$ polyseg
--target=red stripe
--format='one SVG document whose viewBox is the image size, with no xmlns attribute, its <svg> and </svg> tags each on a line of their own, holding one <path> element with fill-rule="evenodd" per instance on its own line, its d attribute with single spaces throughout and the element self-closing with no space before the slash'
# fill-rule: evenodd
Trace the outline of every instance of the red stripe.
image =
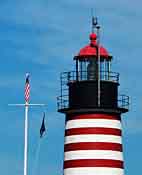
<svg viewBox="0 0 142 175">
<path fill-rule="evenodd" d="M 28 102 L 30 97 L 30 87 L 29 83 L 26 83 L 25 88 L 25 101 Z"/>
<path fill-rule="evenodd" d="M 82 114 L 84 115 L 71 116 L 67 117 L 67 120 L 71 120 L 82 119 L 104 119 L 117 120 L 121 120 L 120 116 L 119 115 L 115 115 L 101 114 Z"/>
<path fill-rule="evenodd" d="M 112 135 L 121 136 L 121 131 L 120 129 L 110 128 L 96 127 L 92 128 L 94 127 L 90 128 L 92 127 L 88 128 L 77 128 L 67 129 L 65 132 L 65 136 L 75 135 L 90 134 L 99 134 Z"/>
<path fill-rule="evenodd" d="M 69 160 L 64 162 L 64 169 L 68 168 L 83 167 L 105 167 L 118 168 L 122 168 L 123 170 L 123 161 L 117 160 L 101 159 L 80 159 L 78 160 Z"/>
<path fill-rule="evenodd" d="M 113 143 L 97 142 L 81 142 L 79 143 L 75 143 L 65 144 L 64 146 L 64 150 L 65 152 L 69 151 L 84 150 L 107 150 L 118 151 L 122 152 L 122 144 L 117 143 Z"/>
</svg>

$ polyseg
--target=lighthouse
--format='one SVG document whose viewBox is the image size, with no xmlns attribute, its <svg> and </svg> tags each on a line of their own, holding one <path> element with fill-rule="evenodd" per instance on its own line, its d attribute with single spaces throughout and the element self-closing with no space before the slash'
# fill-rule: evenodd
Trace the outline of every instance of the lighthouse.
<svg viewBox="0 0 142 175">
<path fill-rule="evenodd" d="M 74 60 L 75 70 L 70 72 L 64 72 L 60 74 L 61 88 L 61 95 L 57 98 L 58 106 L 58 112 L 64 113 L 66 118 L 65 128 L 64 149 L 64 175 L 124 175 L 124 161 L 123 156 L 122 131 L 121 114 L 128 112 L 129 102 L 129 97 L 125 95 L 120 95 L 118 89 L 120 84 L 119 79 L 119 73 L 113 72 L 111 71 L 112 57 L 109 53 L 106 48 L 103 47 L 100 42 L 100 27 L 96 22 L 92 27 L 92 31 L 89 37 L 90 42 L 87 46 L 83 47 L 73 59 Z"/>
</svg>

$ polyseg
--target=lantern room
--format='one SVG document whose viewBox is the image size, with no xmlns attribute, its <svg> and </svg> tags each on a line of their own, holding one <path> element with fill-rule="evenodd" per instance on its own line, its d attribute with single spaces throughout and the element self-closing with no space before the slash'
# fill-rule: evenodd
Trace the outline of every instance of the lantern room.
<svg viewBox="0 0 142 175">
<path fill-rule="evenodd" d="M 97 80 L 98 78 L 98 71 L 100 74 L 100 79 L 105 80 L 109 80 L 110 76 L 109 74 L 111 71 L 111 64 L 112 56 L 110 56 L 107 50 L 99 44 L 99 39 L 95 33 L 91 33 L 93 34 L 90 34 L 90 44 L 84 47 L 79 51 L 78 55 L 74 57 L 74 60 L 76 60 L 76 70 L 79 80 Z"/>
</svg>

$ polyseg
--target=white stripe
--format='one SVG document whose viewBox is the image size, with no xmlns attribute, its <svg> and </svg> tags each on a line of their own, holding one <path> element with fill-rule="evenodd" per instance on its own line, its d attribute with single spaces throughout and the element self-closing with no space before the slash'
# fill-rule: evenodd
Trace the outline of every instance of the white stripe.
<svg viewBox="0 0 142 175">
<path fill-rule="evenodd" d="M 77 119 L 75 120 L 69 120 L 66 125 L 66 129 L 75 128 L 94 127 L 99 127 L 110 128 L 114 128 L 121 129 L 121 122 L 118 120 L 102 119 Z"/>
<path fill-rule="evenodd" d="M 122 140 L 120 136 L 109 135 L 97 134 L 89 134 L 87 135 L 78 135 L 66 136 L 65 139 L 65 144 L 73 143 L 84 142 L 107 142 L 114 143 L 118 143 L 122 144 Z"/>
<path fill-rule="evenodd" d="M 123 153 L 118 151 L 102 150 L 80 150 L 78 151 L 73 151 L 65 152 L 65 160 L 69 160 L 82 159 L 104 159 L 119 160 L 123 160 L 122 154 Z"/>
<path fill-rule="evenodd" d="M 124 175 L 124 170 L 119 168 L 112 168 L 96 167 L 84 167 L 82 168 L 70 168 L 64 169 L 64 175 Z"/>
</svg>

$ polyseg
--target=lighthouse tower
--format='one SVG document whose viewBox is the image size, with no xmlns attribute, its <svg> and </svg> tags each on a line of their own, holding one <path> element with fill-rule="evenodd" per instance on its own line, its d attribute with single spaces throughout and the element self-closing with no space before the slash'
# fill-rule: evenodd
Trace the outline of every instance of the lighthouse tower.
<svg viewBox="0 0 142 175">
<path fill-rule="evenodd" d="M 118 94 L 119 80 L 119 73 L 113 72 L 111 70 L 112 57 L 105 48 L 100 45 L 99 34 L 100 26 L 95 25 L 94 29 L 90 35 L 90 43 L 79 51 L 79 53 L 74 57 L 75 67 L 75 71 L 61 73 L 61 96 L 57 97 L 58 103 L 58 111 L 66 115 L 65 135 L 64 152 L 64 175 L 124 175 L 124 165 L 122 143 L 122 139 L 121 114 L 127 112 L 128 112 L 129 98 L 128 96 Z"/>
</svg>

